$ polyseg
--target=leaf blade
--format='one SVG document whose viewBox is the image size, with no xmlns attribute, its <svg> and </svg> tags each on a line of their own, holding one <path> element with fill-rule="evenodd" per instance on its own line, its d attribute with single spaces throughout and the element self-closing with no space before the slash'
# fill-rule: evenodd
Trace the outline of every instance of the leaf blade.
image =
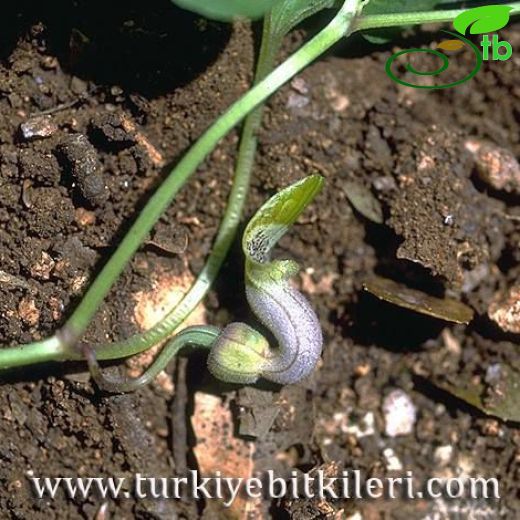
<svg viewBox="0 0 520 520">
<path fill-rule="evenodd" d="M 243 236 L 242 247 L 247 260 L 256 263 L 263 263 L 268 260 L 270 252 L 275 245 L 319 192 L 323 186 L 324 180 L 320 175 L 312 175 L 287 187 L 270 198 L 255 214 L 247 226 Z"/>
<path fill-rule="evenodd" d="M 254 19 L 260 18 L 280 0 L 171 0 L 177 5 L 182 8 L 196 13 L 211 19 L 221 21 L 230 21 L 236 17 L 244 17 Z"/>
<path fill-rule="evenodd" d="M 282 37 L 293 29 L 297 25 L 305 19 L 324 9 L 333 7 L 336 0 L 280 0 L 274 4 L 272 9 L 268 17 L 271 32 L 274 37 Z"/>
<path fill-rule="evenodd" d="M 520 390 L 519 373 L 510 366 L 504 364 L 501 368 L 502 375 L 499 382 L 486 388 L 485 384 L 475 384 L 471 383 L 455 385 L 446 381 L 432 380 L 433 384 L 439 388 L 466 402 L 488 416 L 496 417 L 504 421 L 509 421 L 520 422 Z"/>
</svg>

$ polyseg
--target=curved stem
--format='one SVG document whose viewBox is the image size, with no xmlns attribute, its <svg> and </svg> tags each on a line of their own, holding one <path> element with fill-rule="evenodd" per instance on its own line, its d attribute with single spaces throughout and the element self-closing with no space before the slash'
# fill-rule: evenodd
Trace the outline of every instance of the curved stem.
<svg viewBox="0 0 520 520">
<path fill-rule="evenodd" d="M 115 252 L 87 292 L 82 301 L 60 332 L 46 340 L 0 350 L 0 369 L 54 360 L 80 359 L 83 355 L 73 348 L 114 283 L 168 205 L 204 159 L 216 146 L 221 139 L 250 112 L 262 103 L 279 88 L 343 37 L 355 31 L 374 28 L 447 21 L 451 21 L 463 11 L 459 10 L 360 16 L 352 23 L 361 4 L 360 0 L 346 0 L 337 15 L 327 27 L 233 105 L 203 135 L 184 157 L 149 201 Z M 254 153 L 255 116 L 245 125 L 243 144 L 250 139 L 251 148 L 247 149 L 245 143 L 240 156 L 244 166 L 237 165 L 237 182 L 230 196 L 230 202 L 213 251 L 199 277 L 179 306 L 172 311 L 170 320 L 164 324 L 162 330 L 150 331 L 110 349 L 110 358 L 123 357 L 145 350 L 154 339 L 168 335 L 204 295 L 219 269 L 232 241 L 244 202 L 249 180 L 243 171 L 249 169 Z M 512 15 L 520 13 L 520 2 L 512 2 Z"/>
<path fill-rule="evenodd" d="M 126 378 L 118 379 L 106 376 L 102 372 L 97 360 L 107 358 L 103 356 L 103 351 L 96 351 L 93 347 L 85 346 L 83 352 L 88 363 L 91 374 L 100 389 L 111 393 L 122 393 L 134 391 L 143 386 L 151 382 L 167 365 L 172 358 L 182 349 L 189 346 L 196 348 L 210 348 L 218 337 L 219 333 L 219 329 L 215 327 L 208 326 L 204 327 L 190 327 L 182 331 L 178 334 L 165 345 L 158 356 L 146 371 L 140 376 L 132 379 Z"/>
<path fill-rule="evenodd" d="M 106 350 L 110 349 L 110 358 L 115 359 L 139 353 L 164 340 L 181 324 L 205 296 L 216 277 L 228 252 L 237 230 L 247 194 L 256 148 L 255 134 L 261 123 L 262 105 L 249 114 L 244 124 L 233 186 L 225 213 L 213 249 L 197 279 L 185 296 L 160 322 L 150 329 L 125 340 L 106 345 Z M 354 24 L 355 30 L 367 29 L 373 25 L 377 27 L 396 25 L 416 24 L 425 21 L 449 21 L 456 17 L 463 10 L 446 10 L 435 12 L 423 12 L 361 17 Z M 281 43 L 280 35 L 273 36 L 269 26 L 270 18 L 266 17 L 256 76 L 255 84 L 265 77 L 272 68 L 276 52 Z M 98 345 L 97 349 L 104 348 Z"/>
<path fill-rule="evenodd" d="M 227 112 L 212 125 L 182 159 L 150 199 L 112 256 L 89 288 L 83 299 L 65 325 L 75 337 L 82 335 L 102 301 L 108 293 L 112 286 L 162 214 L 166 210 L 181 187 L 225 135 L 232 129 L 252 110 L 269 97 L 296 74 L 345 35 L 352 14 L 344 7 L 330 24 L 315 37 L 276 69 L 265 79 L 230 107 Z M 347 0 L 346 5 L 358 3 L 353 0 Z"/>
<path fill-rule="evenodd" d="M 319 33 L 234 104 L 210 127 L 187 153 L 170 174 L 148 202 L 114 253 L 86 293 L 83 299 L 63 328 L 66 341 L 62 340 L 62 348 L 56 353 L 42 351 L 39 356 L 34 356 L 30 363 L 53 359 L 79 359 L 83 356 L 78 350 L 74 349 L 74 345 L 85 330 L 99 306 L 119 276 L 161 215 L 171 202 L 179 190 L 211 151 L 216 147 L 220 140 L 250 112 L 267 99 L 289 80 L 350 32 L 349 28 L 359 6 L 359 0 L 346 0 L 343 6 L 329 24 Z M 27 346 L 0 350 L 0 369 L 23 364 L 18 361 L 15 350 L 20 352 L 21 348 L 37 348 L 35 343 Z M 130 355 L 136 351 L 119 349 L 119 357 Z"/>
<path fill-rule="evenodd" d="M 188 291 L 182 298 L 167 314 L 161 321 L 146 331 L 132 336 L 125 340 L 95 347 L 98 352 L 110 352 L 111 360 L 139 353 L 164 340 L 172 334 L 175 330 L 188 316 L 206 295 L 217 276 L 236 235 L 247 197 L 257 146 L 256 134 L 261 124 L 263 104 L 248 115 L 243 126 L 232 188 L 225 211 L 213 248 L 197 278 Z M 255 84 L 264 79 L 273 68 L 274 60 L 281 42 L 279 38 L 273 40 L 270 36 L 270 32 L 267 22 L 264 29 L 255 77 Z"/>
</svg>

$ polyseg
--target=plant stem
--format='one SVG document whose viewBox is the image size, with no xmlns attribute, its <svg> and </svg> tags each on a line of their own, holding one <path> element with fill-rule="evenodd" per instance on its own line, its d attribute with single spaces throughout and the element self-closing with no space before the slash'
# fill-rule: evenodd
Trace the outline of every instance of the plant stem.
<svg viewBox="0 0 520 520">
<path fill-rule="evenodd" d="M 256 133 L 260 127 L 264 105 L 262 104 L 247 116 L 243 127 L 232 189 L 214 246 L 202 270 L 194 283 L 178 304 L 173 307 L 162 320 L 148 330 L 122 341 L 104 345 L 93 346 L 99 359 L 105 359 L 109 356 L 115 359 L 141 352 L 167 339 L 188 316 L 206 295 L 214 281 L 230 248 L 236 234 L 247 196 L 257 146 Z M 276 57 L 281 46 L 285 35 L 304 19 L 331 4 L 329 0 L 320 0 L 308 7 L 289 20 L 284 19 L 280 25 L 280 13 L 275 9 L 265 17 L 261 42 L 254 83 L 256 85 L 272 71 Z"/>
<path fill-rule="evenodd" d="M 0 350 L 0 369 L 26 364 L 26 359 L 19 354 L 25 349 L 34 351 L 30 359 L 31 363 L 53 359 L 81 359 L 82 353 L 73 347 L 84 332 L 101 303 L 119 276 L 162 214 L 172 201 L 179 190 L 212 150 L 216 147 L 220 140 L 250 112 L 266 100 L 295 75 L 320 56 L 341 39 L 349 34 L 351 23 L 358 11 L 360 0 L 346 0 L 332 21 L 319 33 L 234 104 L 210 127 L 187 153 L 170 174 L 148 202 L 116 250 L 87 291 L 83 299 L 63 328 L 61 337 L 57 335 L 46 342 Z M 113 352 L 120 357 L 132 354 L 132 352 Z M 202 283 L 193 294 L 200 298 Z"/>
<path fill-rule="evenodd" d="M 174 356 L 181 350 L 187 347 L 191 347 L 195 349 L 205 348 L 209 350 L 217 338 L 220 332 L 218 328 L 209 326 L 199 326 L 186 328 L 168 342 L 151 365 L 147 368 L 143 374 L 136 378 L 116 380 L 103 374 L 97 361 L 100 356 L 91 348 L 86 348 L 84 353 L 88 363 L 90 371 L 95 380 L 98 387 L 105 391 L 117 393 L 133 391 L 151 382 L 167 365 Z"/>
<path fill-rule="evenodd" d="M 457 10 L 360 16 L 356 18 L 362 0 L 345 0 L 344 4 L 329 25 L 235 103 L 206 131 L 172 171 L 148 202 L 112 256 L 87 291 L 79 305 L 61 330 L 54 336 L 46 340 L 0 350 L 0 369 L 54 360 L 81 359 L 82 353 L 74 347 L 115 282 L 162 214 L 170 204 L 178 192 L 222 138 L 248 114 L 258 107 L 295 75 L 344 37 L 356 31 L 386 27 L 450 21 L 465 10 Z M 172 310 L 165 320 L 149 331 L 107 348 L 96 346 L 96 355 L 101 359 L 114 359 L 135 354 L 168 336 L 202 299 L 219 271 L 235 234 L 246 197 L 256 145 L 255 134 L 261 118 L 260 109 L 250 115 L 244 126 L 235 179 L 226 211 L 214 248 L 196 281 L 177 307 Z M 520 14 L 520 2 L 513 2 L 511 15 Z"/>
<path fill-rule="evenodd" d="M 344 6 L 329 25 L 313 39 L 277 68 L 265 79 L 229 108 L 227 112 L 210 127 L 187 153 L 150 199 L 112 256 L 88 290 L 83 299 L 65 325 L 72 335 L 79 338 L 83 333 L 103 300 L 123 270 L 182 186 L 219 142 L 235 126 L 251 111 L 274 93 L 297 73 L 313 61 L 344 36 L 355 11 L 357 0 L 347 0 Z"/>
<path fill-rule="evenodd" d="M 50 361 L 60 361 L 69 358 L 63 348 L 63 343 L 57 334 L 47 339 L 15 347 L 0 349 L 0 369 L 13 367 L 30 365 Z"/>
<path fill-rule="evenodd" d="M 460 9 L 458 10 L 450 10 L 430 11 L 403 13 L 359 16 L 354 23 L 354 31 L 360 31 L 369 29 L 395 27 L 428 23 L 437 23 L 451 21 L 468 9 Z M 513 8 L 510 15 L 520 14 L 520 2 L 512 2 L 509 6 Z"/>
<path fill-rule="evenodd" d="M 248 115 L 243 126 L 232 188 L 224 215 L 213 247 L 204 266 L 188 291 L 182 298 L 180 302 L 173 307 L 161 321 L 148 330 L 121 341 L 105 345 L 96 345 L 94 348 L 99 359 L 116 359 L 139 353 L 167 339 L 188 316 L 206 295 L 217 276 L 236 235 L 247 197 L 257 146 L 256 134 L 261 124 L 263 104 Z M 254 84 L 264 79 L 273 68 L 274 60 L 281 43 L 281 38 L 271 38 L 269 25 L 267 22 L 264 26 Z"/>
<path fill-rule="evenodd" d="M 141 352 L 167 339 L 203 299 L 213 283 L 226 257 L 236 234 L 247 196 L 256 150 L 256 133 L 260 127 L 263 108 L 263 103 L 247 116 L 243 126 L 234 179 L 226 210 L 213 248 L 204 266 L 195 282 L 177 305 L 156 325 L 143 333 L 137 334 L 125 340 L 107 345 L 94 346 L 98 359 L 116 359 Z M 254 84 L 258 84 L 272 70 L 275 57 L 282 43 L 283 36 L 270 28 L 271 19 L 268 15 L 265 20 L 260 50 Z M 407 13 L 384 18 L 393 18 L 390 22 L 397 25 L 419 23 L 424 20 L 424 13 Z M 450 20 L 462 11 L 456 10 L 428 13 L 431 19 L 433 13 L 438 22 Z M 381 17 L 372 17 L 364 22 L 369 26 L 371 22 L 381 25 Z M 359 29 L 363 23 L 355 23 L 355 28 Z"/>
<path fill-rule="evenodd" d="M 162 320 L 148 330 L 122 341 L 104 345 L 97 345 L 93 347 L 100 359 L 110 356 L 115 359 L 141 352 L 167 339 L 188 316 L 206 295 L 217 275 L 236 235 L 247 196 L 257 146 L 256 133 L 260 127 L 264 105 L 262 104 L 247 116 L 242 131 L 233 185 L 224 216 L 213 248 L 202 270 L 194 283 L 178 304 L 173 307 Z M 280 24 L 280 13 L 275 10 L 268 14 L 264 19 L 262 39 L 256 70 L 254 84 L 256 85 L 272 71 L 276 57 L 282 44 L 284 36 L 301 21 L 328 5 L 330 0 L 321 0 L 301 12 L 287 23 Z"/>
</svg>

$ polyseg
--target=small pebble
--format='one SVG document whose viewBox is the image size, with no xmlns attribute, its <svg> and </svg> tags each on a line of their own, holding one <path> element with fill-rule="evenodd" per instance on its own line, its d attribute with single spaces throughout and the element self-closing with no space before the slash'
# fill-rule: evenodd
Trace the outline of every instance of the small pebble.
<svg viewBox="0 0 520 520">
<path fill-rule="evenodd" d="M 40 61 L 42 68 L 49 70 L 52 70 L 57 68 L 59 63 L 57 58 L 53 56 L 43 56 Z"/>
<path fill-rule="evenodd" d="M 454 216 L 450 214 L 445 217 L 443 221 L 444 225 L 448 226 L 452 226 L 454 223 Z"/>
<path fill-rule="evenodd" d="M 348 97 L 343 95 L 338 95 L 338 96 L 334 98 L 331 102 L 331 106 L 334 111 L 339 112 L 344 112 L 350 105 L 350 101 Z"/>
<path fill-rule="evenodd" d="M 88 83 L 83 80 L 75 76 L 73 76 L 70 83 L 70 87 L 73 93 L 77 95 L 82 95 L 87 93 L 88 87 Z"/>
<path fill-rule="evenodd" d="M 465 142 L 465 148 L 473 155 L 480 179 L 496 190 L 502 190 L 509 192 L 520 193 L 520 165 L 513 153 L 509 150 L 490 143 L 474 139 L 470 139 Z"/>
<path fill-rule="evenodd" d="M 519 334 L 520 332 L 520 285 L 513 285 L 505 295 L 501 294 L 497 295 L 491 304 L 488 309 L 488 316 L 493 321 L 504 331 Z"/>
<path fill-rule="evenodd" d="M 309 88 L 304 78 L 300 77 L 295 77 L 291 82 L 291 86 L 294 90 L 300 94 L 305 95 L 309 93 Z"/>
<path fill-rule="evenodd" d="M 118 97 L 116 96 L 121 96 L 124 92 L 122 88 L 116 85 L 111 87 L 110 91 L 113 96 Z"/>
<path fill-rule="evenodd" d="M 309 98 L 299 94 L 291 93 L 289 96 L 287 103 L 287 108 L 292 109 L 298 109 L 302 108 L 306 106 L 310 103 L 310 99 Z"/>
<path fill-rule="evenodd" d="M 39 260 L 32 265 L 30 271 L 32 277 L 36 279 L 45 280 L 49 280 L 51 273 L 55 266 L 55 262 L 51 256 L 46 252 L 42 250 Z"/>
<path fill-rule="evenodd" d="M 34 299 L 30 298 L 23 298 L 20 302 L 18 306 L 18 313 L 21 320 L 25 323 L 30 326 L 35 326 L 38 324 L 40 317 L 40 312 L 37 308 Z"/>
<path fill-rule="evenodd" d="M 453 446 L 449 445 L 444 445 L 436 448 L 434 452 L 434 459 L 439 468 L 443 468 L 447 466 L 451 462 L 453 455 Z"/>
<path fill-rule="evenodd" d="M 486 372 L 485 378 L 485 382 L 489 384 L 496 384 L 500 382 L 502 378 L 503 372 L 502 367 L 500 363 L 495 363 L 487 367 Z"/>
<path fill-rule="evenodd" d="M 96 216 L 94 212 L 86 210 L 85 208 L 77 208 L 75 211 L 75 220 L 78 225 L 83 228 L 90 226 L 96 223 Z"/>
<path fill-rule="evenodd" d="M 389 471 L 403 471 L 403 466 L 400 460 L 397 456 L 392 448 L 387 448 L 383 450 L 383 455 L 386 460 L 386 469 Z"/>
<path fill-rule="evenodd" d="M 389 176 L 385 176 L 383 177 L 379 177 L 373 181 L 373 186 L 377 191 L 386 192 L 392 191 L 397 189 L 397 185 L 395 179 Z"/>
<path fill-rule="evenodd" d="M 50 115 L 44 116 L 37 116 L 30 119 L 20 125 L 20 129 L 23 137 L 28 140 L 47 138 L 54 134 L 58 129 L 56 125 L 54 124 Z"/>
<path fill-rule="evenodd" d="M 411 399 L 403 390 L 397 389 L 389 393 L 384 399 L 382 407 L 385 420 L 385 432 L 387 436 L 392 437 L 411 434 L 413 432 L 416 420 L 416 408 Z"/>
</svg>

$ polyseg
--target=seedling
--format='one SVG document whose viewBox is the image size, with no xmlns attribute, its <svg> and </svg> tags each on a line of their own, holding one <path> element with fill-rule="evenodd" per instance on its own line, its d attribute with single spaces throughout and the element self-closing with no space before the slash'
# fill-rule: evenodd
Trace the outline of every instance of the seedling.
<svg viewBox="0 0 520 520">
<path fill-rule="evenodd" d="M 223 330 L 209 356 L 208 365 L 211 372 L 221 380 L 236 383 L 254 383 L 260 377 L 282 384 L 295 383 L 312 372 L 321 354 L 323 338 L 319 321 L 308 301 L 288 283 L 289 278 L 299 272 L 299 265 L 290 260 L 270 260 L 271 250 L 321 188 L 323 180 L 320 176 L 314 175 L 283 190 L 267 202 L 251 220 L 245 231 L 242 244 L 245 257 L 246 294 L 249 305 L 260 320 L 271 331 L 278 342 L 278 349 L 272 350 L 267 339 L 245 323 L 231 324 Z"/>
<path fill-rule="evenodd" d="M 185 7 L 223 19 L 234 13 L 260 15 L 266 8 L 263 39 L 256 76 L 257 84 L 215 121 L 176 166 L 151 198 L 66 323 L 54 336 L 42 341 L 0 350 L 0 369 L 51 361 L 81 360 L 87 352 L 92 368 L 96 370 L 95 359 L 119 359 L 139 353 L 161 342 L 170 335 L 204 297 L 214 280 L 234 238 L 248 189 L 255 151 L 255 134 L 261 119 L 260 106 L 284 84 L 339 41 L 357 31 L 454 20 L 463 10 L 435 10 L 435 5 L 446 4 L 445 0 L 402 0 L 395 5 L 385 0 L 345 0 L 341 2 L 332 21 L 313 38 L 274 70 L 270 72 L 283 36 L 304 18 L 325 8 L 334 8 L 335 0 L 267 0 L 256 3 L 249 0 L 222 0 L 211 2 L 213 12 L 201 11 L 210 3 L 199 0 L 176 0 Z M 178 192 L 225 135 L 250 114 L 244 125 L 233 187 L 214 247 L 198 278 L 185 296 L 166 318 L 149 331 L 119 343 L 83 348 L 78 343 L 100 305 L 126 266 Z M 213 328 L 187 330 L 175 337 L 169 345 L 176 345 L 174 351 L 187 344 L 210 346 L 220 337 L 210 357 L 210 370 L 228 379 L 253 381 L 260 376 L 283 382 L 293 382 L 310 371 L 321 349 L 321 334 L 313 313 L 305 302 L 309 330 L 314 330 L 306 344 L 289 341 L 291 325 L 276 318 L 273 330 L 280 344 L 275 354 L 255 333 L 240 326 L 238 340 L 246 336 L 254 339 L 254 346 L 247 346 L 260 365 L 249 366 L 247 379 L 238 368 L 237 360 L 242 354 L 228 342 L 238 337 L 236 325 L 221 335 Z M 272 319 L 263 310 L 262 296 L 258 292 L 273 273 L 272 294 L 283 293 L 283 299 L 278 301 L 288 312 L 296 312 L 295 306 L 288 306 L 286 299 L 297 298 L 287 284 L 287 279 L 296 269 L 292 262 L 268 263 L 267 253 L 279 236 L 266 231 L 266 249 L 261 254 L 247 245 L 256 238 L 259 220 L 255 218 L 246 232 L 247 281 L 249 302 L 261 319 L 267 322 Z M 288 226 L 292 221 L 283 209 L 272 216 L 280 225 Z M 259 11 L 250 13 L 242 10 L 245 5 L 262 6 Z M 222 352 L 227 349 L 232 355 L 230 364 L 224 363 Z M 520 2 L 514 2 L 511 13 L 520 12 Z M 157 359 L 169 359 L 168 351 L 163 351 Z M 279 195 L 284 198 L 288 192 L 284 191 Z M 153 377 L 153 371 L 143 377 Z M 260 353 L 268 353 L 266 359 Z"/>
<path fill-rule="evenodd" d="M 246 323 L 232 323 L 220 331 L 214 327 L 191 327 L 178 334 L 163 350 L 151 367 L 141 376 L 133 380 L 117 381 L 102 375 L 93 349 L 86 345 L 85 352 L 92 373 L 99 387 L 104 390 L 114 392 L 131 391 L 147 383 L 159 373 L 179 350 L 186 346 L 211 348 L 207 368 L 220 380 L 230 383 L 255 383 L 260 377 L 277 383 L 286 384 L 295 382 L 310 374 L 318 361 L 322 348 L 322 333 L 318 318 L 306 298 L 288 283 L 289 278 L 299 272 L 299 266 L 292 260 L 270 260 L 270 251 L 321 189 L 323 182 L 323 177 L 313 175 L 286 188 L 274 196 L 257 212 L 248 225 L 244 234 L 242 244 L 245 260 L 245 284 L 248 303 L 261 322 L 271 331 L 278 342 L 278 348 L 272 348 L 264 336 Z"/>
</svg>

